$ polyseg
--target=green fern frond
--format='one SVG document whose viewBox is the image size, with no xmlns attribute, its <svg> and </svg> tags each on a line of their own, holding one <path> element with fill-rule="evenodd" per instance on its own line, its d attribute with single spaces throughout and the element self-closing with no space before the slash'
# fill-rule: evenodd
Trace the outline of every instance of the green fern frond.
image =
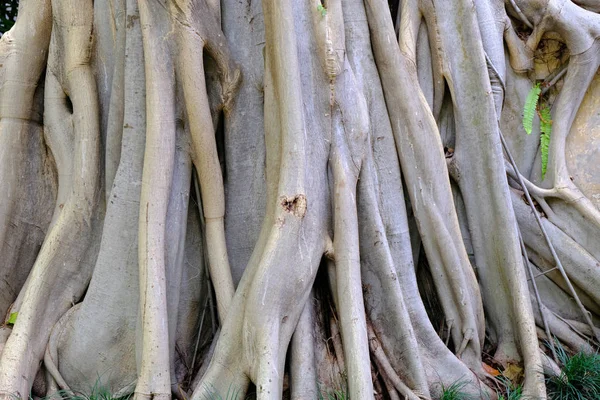
<svg viewBox="0 0 600 400">
<path fill-rule="evenodd" d="M 540 119 L 540 144 L 542 167 L 542 180 L 544 179 L 547 168 L 548 160 L 549 146 L 551 135 L 552 126 L 551 113 L 549 108 L 547 105 L 543 105 L 540 109 L 539 113 Z"/>
<path fill-rule="evenodd" d="M 540 124 L 540 130 L 542 134 L 546 134 L 550 135 L 551 130 L 552 126 L 551 112 L 549 107 L 545 104 L 544 104 L 542 105 L 541 105 L 539 110 Z"/>
<path fill-rule="evenodd" d="M 536 109 L 539 98 L 541 92 L 541 88 L 538 82 L 529 92 L 525 103 L 523 115 L 523 126 L 527 134 L 531 134 L 532 130 L 533 122 L 533 118 L 536 112 Z"/>
<path fill-rule="evenodd" d="M 547 134 L 542 134 L 540 137 L 541 158 L 542 166 L 542 181 L 545 177 L 546 171 L 547 170 L 549 146 L 550 140 L 550 135 L 549 133 Z"/>
</svg>

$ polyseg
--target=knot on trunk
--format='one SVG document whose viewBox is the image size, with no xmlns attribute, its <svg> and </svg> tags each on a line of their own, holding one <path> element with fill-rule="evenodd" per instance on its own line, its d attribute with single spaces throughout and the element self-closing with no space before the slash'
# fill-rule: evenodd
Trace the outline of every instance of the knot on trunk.
<svg viewBox="0 0 600 400">
<path fill-rule="evenodd" d="M 286 212 L 294 214 L 297 218 L 303 218 L 306 212 L 307 204 L 306 198 L 304 194 L 299 194 L 290 197 L 286 196 L 282 196 L 280 203 L 282 207 Z"/>
</svg>

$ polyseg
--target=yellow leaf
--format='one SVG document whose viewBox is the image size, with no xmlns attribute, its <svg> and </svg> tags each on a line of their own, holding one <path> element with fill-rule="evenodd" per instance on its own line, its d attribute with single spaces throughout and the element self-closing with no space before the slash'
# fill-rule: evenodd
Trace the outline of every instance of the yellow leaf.
<svg viewBox="0 0 600 400">
<path fill-rule="evenodd" d="M 507 367 L 502 373 L 504 376 L 513 382 L 516 382 L 520 380 L 523 374 L 523 368 L 515 364 L 513 364 L 509 363 Z"/>
</svg>

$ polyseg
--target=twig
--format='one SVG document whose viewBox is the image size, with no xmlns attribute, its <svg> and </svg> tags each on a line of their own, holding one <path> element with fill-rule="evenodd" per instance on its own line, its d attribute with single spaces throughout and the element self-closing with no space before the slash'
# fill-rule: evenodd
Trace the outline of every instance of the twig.
<svg viewBox="0 0 600 400">
<path fill-rule="evenodd" d="M 533 30 L 534 28 L 530 21 L 528 19 L 515 2 L 514 0 L 510 0 L 511 5 L 519 17 L 520 20 L 529 28 Z"/>
<path fill-rule="evenodd" d="M 568 69 L 569 61 L 568 59 L 564 64 L 561 65 L 552 72 L 544 81 L 541 85 L 542 89 L 540 94 L 543 95 L 565 75 Z"/>
</svg>

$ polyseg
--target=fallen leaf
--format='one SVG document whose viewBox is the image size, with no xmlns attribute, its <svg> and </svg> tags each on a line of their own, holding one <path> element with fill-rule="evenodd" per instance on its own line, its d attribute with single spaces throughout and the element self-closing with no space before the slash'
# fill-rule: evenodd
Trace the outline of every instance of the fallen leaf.
<svg viewBox="0 0 600 400">
<path fill-rule="evenodd" d="M 523 374 L 523 368 L 515 364 L 513 364 L 509 363 L 506 369 L 502 372 L 503 376 L 504 376 L 510 380 L 515 383 L 519 381 Z"/>
<path fill-rule="evenodd" d="M 482 364 L 485 371 L 487 373 L 493 376 L 497 376 L 501 374 L 500 373 L 498 370 L 483 362 Z"/>
</svg>

